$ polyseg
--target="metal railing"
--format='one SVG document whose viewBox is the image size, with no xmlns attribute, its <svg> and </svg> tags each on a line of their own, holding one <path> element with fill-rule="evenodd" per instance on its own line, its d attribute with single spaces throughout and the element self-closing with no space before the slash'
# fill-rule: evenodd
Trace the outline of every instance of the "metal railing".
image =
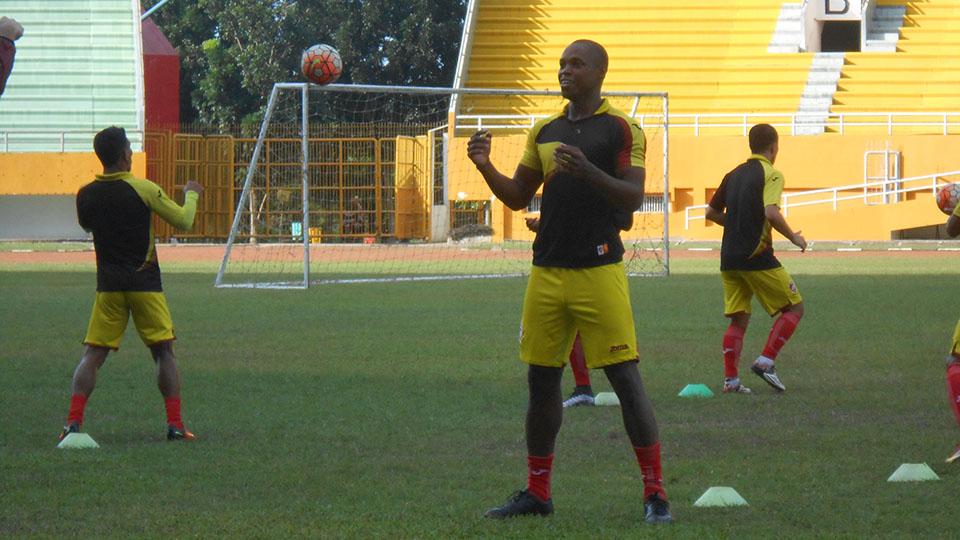
<svg viewBox="0 0 960 540">
<path fill-rule="evenodd" d="M 901 200 L 899 195 L 925 191 L 929 191 L 934 195 L 943 184 L 940 180 L 946 177 L 960 176 L 960 170 L 899 179 L 882 180 L 873 182 L 869 182 L 783 194 L 781 200 L 781 209 L 785 217 L 791 208 L 831 203 L 833 211 L 837 211 L 839 202 L 862 199 L 865 204 L 870 204 L 871 199 L 879 198 L 887 204 L 895 204 Z M 705 219 L 705 215 L 691 215 L 694 211 L 707 209 L 709 205 L 695 205 L 686 207 L 684 213 L 685 229 L 689 229 L 691 221 Z M 794 199 L 816 195 L 828 195 L 811 201 L 790 202 Z M 862 190 L 861 193 L 850 195 L 841 195 L 841 192 L 848 192 Z M 907 187 L 903 185 L 914 183 L 920 184 Z M 891 185 L 897 187 L 890 189 Z"/>
<path fill-rule="evenodd" d="M 85 151 L 93 151 L 92 141 L 99 129 L 86 130 L 28 129 L 0 129 L 0 152 L 11 152 L 11 145 L 19 145 L 28 149 L 24 151 L 53 151 L 66 152 L 68 144 L 85 144 Z M 127 130 L 127 135 L 134 151 L 139 151 L 142 147 L 143 133 L 136 130 Z M 52 148 L 55 150 L 44 150 L 44 148 Z"/>
<path fill-rule="evenodd" d="M 831 130 L 840 134 L 852 128 L 882 128 L 891 136 L 899 128 L 931 128 L 927 131 L 947 135 L 953 130 L 960 133 L 960 112 L 941 111 L 931 112 L 857 112 L 821 114 L 814 113 L 678 113 L 669 115 L 669 126 L 671 130 L 692 130 L 697 137 L 704 131 L 719 129 L 736 130 L 746 137 L 752 126 L 758 123 L 767 123 L 779 128 L 788 128 L 791 135 L 797 135 L 808 129 Z M 529 129 L 538 120 L 549 115 L 458 115 L 457 128 L 518 129 Z M 663 123 L 663 114 L 634 114 L 641 127 L 661 127 Z"/>
</svg>

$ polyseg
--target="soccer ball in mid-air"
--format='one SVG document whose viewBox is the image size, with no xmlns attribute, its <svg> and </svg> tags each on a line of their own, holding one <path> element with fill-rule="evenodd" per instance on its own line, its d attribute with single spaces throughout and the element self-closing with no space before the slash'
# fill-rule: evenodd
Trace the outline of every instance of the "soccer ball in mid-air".
<svg viewBox="0 0 960 540">
<path fill-rule="evenodd" d="M 302 73 L 306 79 L 315 84 L 324 85 L 332 83 L 338 79 L 342 71 L 342 60 L 337 50 L 330 46 L 323 44 L 319 44 L 310 47 L 303 52 L 301 69 Z"/>
<path fill-rule="evenodd" d="M 948 215 L 952 214 L 957 205 L 960 200 L 960 183 L 951 183 L 943 186 L 937 191 L 936 198 L 937 205 L 941 211 Z"/>
</svg>

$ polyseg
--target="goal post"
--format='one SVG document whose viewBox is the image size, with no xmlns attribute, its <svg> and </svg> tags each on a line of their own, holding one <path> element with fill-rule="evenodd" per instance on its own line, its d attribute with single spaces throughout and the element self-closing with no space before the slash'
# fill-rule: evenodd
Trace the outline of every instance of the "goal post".
<svg viewBox="0 0 960 540">
<path fill-rule="evenodd" d="M 322 283 L 481 278 L 525 275 L 529 271 L 534 234 L 526 229 L 523 218 L 539 214 L 540 195 L 536 195 L 525 211 L 512 212 L 494 197 L 466 155 L 466 141 L 478 128 L 493 133 L 491 160 L 503 171 L 512 171 L 520 161 L 528 132 L 537 120 L 558 112 L 566 102 L 558 91 L 344 85 L 317 86 L 305 83 L 278 83 L 273 86 L 257 137 L 241 143 L 238 158 L 249 165 L 238 170 L 231 229 L 215 283 L 216 287 L 303 288 Z M 634 215 L 634 226 L 622 234 L 627 272 L 631 275 L 663 276 L 669 274 L 668 103 L 665 92 L 607 92 L 602 95 L 639 124 L 646 134 L 646 193 L 643 206 Z"/>
</svg>

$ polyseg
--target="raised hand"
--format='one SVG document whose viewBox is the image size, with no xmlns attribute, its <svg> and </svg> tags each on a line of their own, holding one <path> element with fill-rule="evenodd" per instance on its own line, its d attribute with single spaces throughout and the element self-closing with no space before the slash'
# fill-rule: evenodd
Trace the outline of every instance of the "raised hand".
<svg viewBox="0 0 960 540">
<path fill-rule="evenodd" d="M 492 134 L 486 130 L 480 130 L 472 135 L 468 142 L 467 149 L 468 158 L 479 168 L 487 165 L 491 162 L 489 158 L 490 154 Z"/>
</svg>

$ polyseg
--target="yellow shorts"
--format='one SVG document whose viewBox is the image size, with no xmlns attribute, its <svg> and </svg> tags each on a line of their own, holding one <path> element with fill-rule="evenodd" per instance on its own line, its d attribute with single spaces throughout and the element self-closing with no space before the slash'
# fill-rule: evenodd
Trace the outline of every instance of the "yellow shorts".
<svg viewBox="0 0 960 540">
<path fill-rule="evenodd" d="M 636 337 L 627 281 L 623 262 L 591 268 L 560 268 L 532 267 L 524 300 L 520 340 L 520 359 L 528 364 L 549 367 L 563 367 L 567 362 L 573 342 L 579 330 L 588 368 L 597 368 L 637 359 Z"/>
<path fill-rule="evenodd" d="M 773 316 L 787 306 L 801 303 L 802 299 L 792 278 L 783 267 L 773 269 L 748 271 L 740 270 L 729 270 L 721 272 L 724 294 L 725 314 L 729 315 L 741 312 L 751 313 L 751 299 L 755 294 L 759 302 L 769 315 Z"/>
<path fill-rule="evenodd" d="M 97 292 L 84 344 L 118 349 L 121 340 L 131 314 L 141 340 L 148 346 L 175 339 L 172 320 L 163 292 Z"/>
</svg>

